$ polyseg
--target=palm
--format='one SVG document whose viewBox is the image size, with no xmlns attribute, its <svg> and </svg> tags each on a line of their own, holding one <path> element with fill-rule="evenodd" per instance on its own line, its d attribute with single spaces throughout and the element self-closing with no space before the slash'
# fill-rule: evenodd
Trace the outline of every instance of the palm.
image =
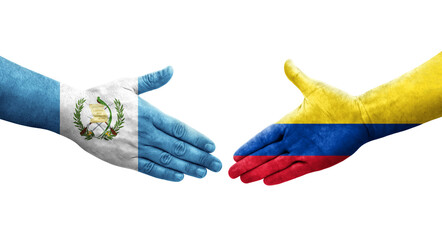
<svg viewBox="0 0 442 240">
<path fill-rule="evenodd" d="M 234 158 L 237 163 L 230 169 L 229 173 L 232 178 L 240 176 L 242 181 L 247 183 L 263 179 L 265 183 L 270 185 L 277 184 L 287 181 L 311 172 L 320 170 L 334 165 L 345 159 L 352 154 L 362 145 L 369 140 L 369 134 L 364 124 L 351 124 L 357 122 L 363 122 L 359 103 L 357 98 L 323 83 L 311 79 L 306 76 L 288 61 L 285 66 L 285 70 L 288 77 L 303 93 L 305 98 L 302 104 L 275 124 L 268 127 L 240 148 L 235 154 Z"/>
</svg>

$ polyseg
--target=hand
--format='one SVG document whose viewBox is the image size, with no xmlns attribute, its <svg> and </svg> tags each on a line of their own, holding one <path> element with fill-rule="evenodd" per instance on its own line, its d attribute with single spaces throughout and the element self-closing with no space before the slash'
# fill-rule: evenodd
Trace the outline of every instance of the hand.
<svg viewBox="0 0 442 240">
<path fill-rule="evenodd" d="M 235 163 L 229 170 L 229 176 L 236 179 L 239 175 L 244 184 L 264 179 L 264 184 L 271 185 L 282 183 L 309 173 L 327 168 L 342 161 L 351 155 L 362 145 L 372 139 L 364 123 L 361 111 L 361 105 L 357 97 L 352 96 L 340 90 L 309 78 L 289 61 L 285 63 L 284 69 L 287 76 L 301 91 L 305 97 L 303 103 L 293 111 L 284 117 L 277 123 L 269 126 L 235 152 L 234 157 Z"/>
<path fill-rule="evenodd" d="M 74 141 L 89 153 L 105 161 L 115 165 L 136 170 L 154 177 L 172 181 L 181 181 L 185 174 L 199 178 L 203 178 L 207 172 L 206 168 L 216 172 L 220 171 L 222 164 L 217 158 L 210 154 L 215 150 L 215 144 L 205 136 L 181 122 L 163 113 L 137 95 L 161 87 L 169 81 L 173 74 L 173 68 L 169 67 L 160 71 L 137 78 L 122 79 L 103 86 L 96 87 L 85 91 L 79 91 L 62 84 L 60 88 L 60 100 L 61 106 L 60 133 Z"/>
</svg>

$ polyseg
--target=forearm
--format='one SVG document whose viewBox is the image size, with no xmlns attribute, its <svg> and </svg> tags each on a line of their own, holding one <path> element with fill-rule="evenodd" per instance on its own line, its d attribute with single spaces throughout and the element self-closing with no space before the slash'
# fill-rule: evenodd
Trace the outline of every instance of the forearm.
<svg viewBox="0 0 442 240">
<path fill-rule="evenodd" d="M 408 128 L 408 125 L 418 125 L 442 116 L 442 53 L 439 54 L 415 69 L 388 83 L 382 85 L 365 93 L 359 97 L 364 122 L 374 124 L 380 124 L 384 126 L 393 125 L 397 126 L 393 129 L 391 133 Z M 383 134 L 388 136 L 389 133 Z"/>
<path fill-rule="evenodd" d="M 54 80 L 29 70 L 0 57 L 0 119 L 27 126 L 46 129 L 56 133 L 60 133 L 60 83 Z"/>
</svg>

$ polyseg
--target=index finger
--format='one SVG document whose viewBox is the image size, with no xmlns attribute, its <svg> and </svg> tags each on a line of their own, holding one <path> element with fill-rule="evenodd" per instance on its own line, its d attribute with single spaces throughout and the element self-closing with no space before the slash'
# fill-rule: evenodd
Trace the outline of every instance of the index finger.
<svg viewBox="0 0 442 240">
<path fill-rule="evenodd" d="M 280 124 L 272 124 L 263 130 L 238 149 L 234 154 L 234 160 L 237 162 L 259 150 L 271 144 L 281 141 L 284 133 L 284 125 Z"/>
<path fill-rule="evenodd" d="M 192 128 L 178 120 L 165 114 L 160 112 L 153 120 L 153 125 L 160 130 L 171 136 L 181 140 L 190 144 L 206 152 L 210 153 L 215 150 L 215 146 L 214 142 L 204 135 Z"/>
</svg>

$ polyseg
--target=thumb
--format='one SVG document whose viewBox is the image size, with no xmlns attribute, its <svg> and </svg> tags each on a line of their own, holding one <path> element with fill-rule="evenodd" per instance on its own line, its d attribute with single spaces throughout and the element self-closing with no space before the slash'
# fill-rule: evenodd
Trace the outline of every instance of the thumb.
<svg viewBox="0 0 442 240">
<path fill-rule="evenodd" d="M 286 75 L 291 82 L 302 92 L 304 96 L 307 96 L 310 91 L 314 89 L 316 85 L 316 81 L 315 81 L 311 79 L 303 73 L 300 69 L 296 67 L 290 59 L 285 62 L 284 66 L 284 70 Z"/>
<path fill-rule="evenodd" d="M 161 87 L 167 83 L 171 78 L 173 74 L 173 68 L 169 66 L 159 71 L 154 72 L 140 77 L 138 77 L 138 94 L 141 94 Z"/>
</svg>

